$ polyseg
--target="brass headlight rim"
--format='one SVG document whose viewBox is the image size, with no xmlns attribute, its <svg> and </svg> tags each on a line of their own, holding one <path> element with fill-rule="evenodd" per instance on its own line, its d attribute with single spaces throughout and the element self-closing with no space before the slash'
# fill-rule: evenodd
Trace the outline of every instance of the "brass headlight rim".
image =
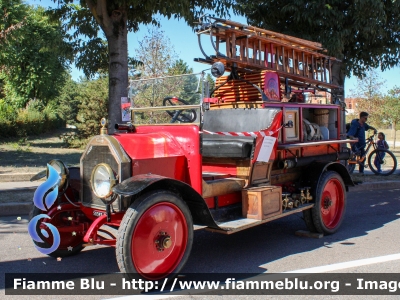
<svg viewBox="0 0 400 300">
<path fill-rule="evenodd" d="M 53 159 L 48 162 L 49 166 L 50 164 L 53 168 L 55 163 L 57 165 L 60 167 L 61 173 L 62 174 L 59 174 L 61 178 L 59 185 L 59 190 L 62 190 L 67 182 L 69 175 L 69 171 L 67 167 L 62 160 L 58 159 Z M 46 178 L 48 178 L 48 168 L 46 171 Z"/>
<path fill-rule="evenodd" d="M 106 199 L 112 196 L 113 193 L 112 188 L 116 185 L 117 181 L 116 176 L 115 178 L 114 172 L 110 165 L 109 165 L 105 163 L 101 163 L 99 164 L 98 164 L 94 167 L 92 172 L 90 181 L 91 183 L 91 187 L 94 194 L 99 198 L 105 201 L 107 201 Z M 95 171 L 101 166 L 105 167 L 107 171 L 110 176 L 110 188 L 109 192 L 106 196 L 102 196 L 98 195 L 94 187 L 94 177 Z M 110 201 L 112 200 L 111 198 Z"/>
</svg>

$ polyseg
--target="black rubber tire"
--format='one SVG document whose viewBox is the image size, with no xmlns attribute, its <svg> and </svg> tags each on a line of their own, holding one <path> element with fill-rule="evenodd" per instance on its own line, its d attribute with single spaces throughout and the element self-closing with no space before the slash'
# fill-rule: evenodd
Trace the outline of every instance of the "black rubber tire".
<svg viewBox="0 0 400 300">
<path fill-rule="evenodd" d="M 322 233 L 327 235 L 335 233 L 339 228 L 343 221 L 346 209 L 346 193 L 345 186 L 343 180 L 339 174 L 333 171 L 327 171 L 322 174 L 318 182 L 318 184 L 315 190 L 314 201 L 315 205 L 310 211 L 312 216 L 313 224 L 315 227 L 316 232 Z M 340 186 L 343 193 L 343 202 L 342 207 L 339 211 L 340 215 L 336 225 L 332 228 L 327 227 L 324 223 L 322 216 L 321 202 L 324 201 L 323 197 L 323 193 L 326 186 L 331 180 L 335 180 Z"/>
<path fill-rule="evenodd" d="M 186 203 L 182 199 L 172 192 L 164 190 L 155 190 L 140 196 L 127 210 L 121 222 L 118 232 L 116 247 L 116 257 L 119 268 L 122 273 L 137 274 L 148 280 L 150 279 L 143 277 L 133 264 L 131 252 L 131 242 L 135 227 L 142 215 L 153 206 L 161 202 L 169 202 L 177 206 L 184 216 L 187 224 L 187 228 L 188 232 L 186 249 L 178 265 L 168 274 L 164 274 L 170 279 L 174 278 L 183 267 L 185 264 L 190 254 L 192 246 L 194 233 L 193 232 L 193 220 L 189 209 Z"/>
<path fill-rule="evenodd" d="M 311 209 L 306 209 L 308 210 L 303 210 L 303 219 L 306 225 L 307 229 L 311 232 L 317 232 L 316 228 L 313 222 L 311 211 Z"/>
<path fill-rule="evenodd" d="M 368 164 L 372 172 L 378 175 L 386 176 L 390 175 L 397 170 L 397 160 L 393 153 L 391 151 L 384 149 L 376 149 L 370 153 L 368 157 Z M 392 162 L 393 166 L 391 169 L 386 172 L 379 173 L 374 164 L 375 157 L 381 153 L 385 153 L 385 158 L 384 156 L 383 160 L 388 162 L 388 161 Z M 391 163 L 390 166 L 391 168 Z"/>
<path fill-rule="evenodd" d="M 68 251 L 68 249 L 60 249 L 60 248 L 49 254 L 48 255 L 55 258 L 60 257 L 66 257 L 75 255 L 79 253 L 84 248 L 83 245 L 83 240 L 82 242 L 72 248 L 72 251 Z M 34 205 L 29 214 L 29 220 L 30 220 L 34 217 L 40 214 L 46 214 L 48 213 L 42 211 Z M 45 242 L 43 243 L 39 243 L 35 241 L 33 241 L 37 246 L 45 248 L 49 248 L 50 246 L 49 244 Z M 44 238 L 43 236 L 42 239 Z"/>
</svg>

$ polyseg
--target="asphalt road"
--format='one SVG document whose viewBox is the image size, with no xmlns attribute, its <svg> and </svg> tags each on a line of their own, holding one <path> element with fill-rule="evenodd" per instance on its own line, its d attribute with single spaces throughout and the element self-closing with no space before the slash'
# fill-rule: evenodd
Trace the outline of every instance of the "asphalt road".
<svg viewBox="0 0 400 300">
<path fill-rule="evenodd" d="M 386 191 L 380 190 L 349 193 L 345 219 L 338 233 L 318 239 L 295 236 L 295 230 L 306 230 L 301 214 L 294 215 L 228 236 L 199 230 L 195 231 L 195 235 L 192 252 L 183 272 L 192 273 L 273 273 L 296 271 L 319 267 L 308 272 L 367 273 L 396 273 L 400 268 L 400 220 L 400 189 Z M 81 254 L 58 261 L 42 254 L 35 249 L 27 231 L 27 216 L 14 216 L 0 218 L 0 299 L 76 299 L 105 299 L 115 297 L 111 295 L 92 296 L 4 296 L 4 273 L 42 272 L 65 273 L 89 272 L 98 273 L 110 273 L 119 272 L 115 257 L 114 248 L 104 247 L 86 248 Z M 243 296 L 239 299 L 265 299 L 265 296 Z M 195 296 L 200 299 L 221 299 L 221 296 Z M 370 297 L 360 296 L 347 296 L 348 299 L 364 299 Z M 193 297 L 184 296 L 179 299 L 193 299 Z M 303 296 L 308 299 L 317 297 Z M 276 299 L 277 295 L 269 298 Z M 377 295 L 370 298 L 376 299 Z M 328 299 L 333 297 L 323 297 Z"/>
</svg>

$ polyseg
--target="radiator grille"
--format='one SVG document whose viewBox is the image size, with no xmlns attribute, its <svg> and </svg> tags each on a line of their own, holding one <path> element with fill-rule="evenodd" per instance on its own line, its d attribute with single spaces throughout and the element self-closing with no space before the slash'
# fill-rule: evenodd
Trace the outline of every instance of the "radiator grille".
<svg viewBox="0 0 400 300">
<path fill-rule="evenodd" d="M 91 184 L 91 175 L 93 170 L 98 164 L 103 163 L 108 164 L 115 173 L 118 183 L 123 181 L 131 176 L 131 160 L 115 137 L 108 135 L 100 135 L 92 138 L 89 142 L 81 158 L 80 174 L 81 180 L 81 184 L 80 197 L 83 205 L 90 207 L 101 209 L 106 209 L 105 205 L 102 200 L 95 195 L 92 191 Z M 121 198 L 119 195 L 114 203 L 113 201 L 112 207 L 114 211 L 121 211 Z"/>
<path fill-rule="evenodd" d="M 112 154 L 108 146 L 104 145 L 105 146 L 91 146 L 90 150 L 82 160 L 83 172 L 83 204 L 90 206 L 99 206 L 104 207 L 102 200 L 97 197 L 92 191 L 91 185 L 90 181 L 92 172 L 95 166 L 100 163 L 104 163 L 109 164 L 113 171 L 117 173 L 119 168 L 118 163 Z"/>
</svg>

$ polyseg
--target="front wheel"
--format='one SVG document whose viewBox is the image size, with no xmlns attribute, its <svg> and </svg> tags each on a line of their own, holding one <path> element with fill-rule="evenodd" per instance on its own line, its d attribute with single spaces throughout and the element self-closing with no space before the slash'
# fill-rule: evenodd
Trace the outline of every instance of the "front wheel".
<svg viewBox="0 0 400 300">
<path fill-rule="evenodd" d="M 374 149 L 376 150 L 372 151 L 368 158 L 368 164 L 372 172 L 379 175 L 387 176 L 393 173 L 397 168 L 397 160 L 393 153 L 391 151 L 384 149 Z"/>
<path fill-rule="evenodd" d="M 317 185 L 315 195 L 315 205 L 311 210 L 312 221 L 316 232 L 327 234 L 333 234 L 338 230 L 344 218 L 346 206 L 346 195 L 344 183 L 340 175 L 333 171 L 327 171 L 322 174 Z"/>
<path fill-rule="evenodd" d="M 193 223 L 190 211 L 184 201 L 176 195 L 168 191 L 158 190 L 143 195 L 132 204 L 123 217 L 118 233 L 116 252 L 117 260 L 121 272 L 126 273 L 135 273 L 141 275 L 144 279 L 155 280 L 167 277 L 172 277 L 180 271 L 188 259 L 191 250 L 193 239 Z"/>
<path fill-rule="evenodd" d="M 83 248 L 83 239 L 84 233 L 77 230 L 69 229 L 70 228 L 76 227 L 74 220 L 87 220 L 84 214 L 79 209 L 67 211 L 57 210 L 51 210 L 53 213 L 41 211 L 40 209 L 34 206 L 29 215 L 30 221 L 33 218 L 42 214 L 47 214 L 51 219 L 40 219 L 38 224 L 36 224 L 36 230 L 43 242 L 44 243 L 33 241 L 37 247 L 45 249 L 50 248 L 53 244 L 54 237 L 49 229 L 43 222 L 48 223 L 56 227 L 59 233 L 60 243 L 57 249 L 54 252 L 47 254 L 52 257 L 65 257 L 78 254 Z"/>
</svg>

